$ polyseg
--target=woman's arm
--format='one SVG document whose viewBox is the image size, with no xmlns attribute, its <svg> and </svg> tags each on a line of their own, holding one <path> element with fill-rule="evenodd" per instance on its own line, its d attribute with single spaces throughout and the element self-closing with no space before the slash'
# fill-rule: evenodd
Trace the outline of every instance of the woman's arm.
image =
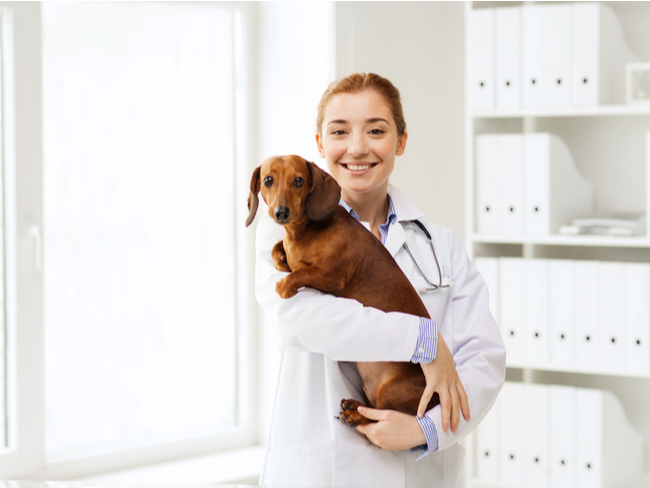
<svg viewBox="0 0 650 488">
<path fill-rule="evenodd" d="M 256 297 L 274 328 L 281 346 L 289 350 L 318 352 L 338 361 L 410 361 L 414 354 L 420 331 L 420 321 L 418 317 L 397 312 L 387 313 L 369 307 L 365 307 L 355 300 L 337 297 L 308 288 L 303 289 L 292 298 L 282 299 L 275 293 L 275 283 L 287 274 L 276 270 L 271 257 L 271 249 L 284 235 L 284 229 L 265 215 L 258 224 L 256 239 Z"/>
</svg>

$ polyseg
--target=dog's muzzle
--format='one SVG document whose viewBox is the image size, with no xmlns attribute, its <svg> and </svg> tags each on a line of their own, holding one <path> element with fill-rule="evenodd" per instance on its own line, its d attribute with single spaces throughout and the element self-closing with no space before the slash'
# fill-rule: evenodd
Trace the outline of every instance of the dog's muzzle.
<svg viewBox="0 0 650 488">
<path fill-rule="evenodd" d="M 290 212 L 289 208 L 288 207 L 280 206 L 281 207 L 276 207 L 274 213 L 276 220 L 280 223 L 284 222 L 289 218 Z"/>
</svg>

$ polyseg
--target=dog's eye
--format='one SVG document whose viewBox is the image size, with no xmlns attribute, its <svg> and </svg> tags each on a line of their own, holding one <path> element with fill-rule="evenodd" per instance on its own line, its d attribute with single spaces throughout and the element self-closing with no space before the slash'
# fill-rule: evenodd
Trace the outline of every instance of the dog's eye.
<svg viewBox="0 0 650 488">
<path fill-rule="evenodd" d="M 298 177 L 294 180 L 293 185 L 296 187 L 301 187 L 304 183 L 304 179 L 300 177 Z"/>
<path fill-rule="evenodd" d="M 271 187 L 274 183 L 273 177 L 269 176 L 265 177 L 267 178 L 264 178 L 263 182 L 266 187 Z"/>
</svg>

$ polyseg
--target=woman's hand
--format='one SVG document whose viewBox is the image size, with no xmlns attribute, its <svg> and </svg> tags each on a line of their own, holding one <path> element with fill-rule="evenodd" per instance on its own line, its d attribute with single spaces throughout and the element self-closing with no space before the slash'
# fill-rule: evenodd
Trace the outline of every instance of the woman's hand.
<svg viewBox="0 0 650 488">
<path fill-rule="evenodd" d="M 426 380 L 426 386 L 419 405 L 417 415 L 421 418 L 426 413 L 426 408 L 435 391 L 439 395 L 442 414 L 443 431 L 449 430 L 450 422 L 452 431 L 456 432 L 460 419 L 460 410 L 467 422 L 470 418 L 470 414 L 467 396 L 458 376 L 452 354 L 446 345 L 440 333 L 438 333 L 438 338 L 436 359 L 427 364 L 421 364 Z"/>
<path fill-rule="evenodd" d="M 374 409 L 367 407 L 358 407 L 358 410 L 364 417 L 378 422 L 356 427 L 357 430 L 366 436 L 371 443 L 385 450 L 403 450 L 422 445 L 427 443 L 425 436 L 417 420 L 411 415 L 391 410 L 384 410 Z"/>
</svg>

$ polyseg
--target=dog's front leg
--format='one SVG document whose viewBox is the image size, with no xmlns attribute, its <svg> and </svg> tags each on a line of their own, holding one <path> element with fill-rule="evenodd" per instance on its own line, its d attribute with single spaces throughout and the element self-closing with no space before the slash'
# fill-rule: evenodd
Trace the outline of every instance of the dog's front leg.
<svg viewBox="0 0 650 488">
<path fill-rule="evenodd" d="M 328 293 L 333 293 L 344 288 L 345 282 L 345 278 L 341 275 L 326 271 L 320 268 L 311 266 L 299 269 L 290 273 L 290 274 L 277 282 L 276 287 L 276 292 L 283 298 L 289 298 L 295 295 L 299 288 L 306 286 Z"/>
<path fill-rule="evenodd" d="M 271 255 L 275 265 L 276 269 L 280 271 L 290 272 L 292 271 L 288 265 L 287 260 L 286 253 L 284 247 L 282 239 L 273 247 Z"/>
</svg>

